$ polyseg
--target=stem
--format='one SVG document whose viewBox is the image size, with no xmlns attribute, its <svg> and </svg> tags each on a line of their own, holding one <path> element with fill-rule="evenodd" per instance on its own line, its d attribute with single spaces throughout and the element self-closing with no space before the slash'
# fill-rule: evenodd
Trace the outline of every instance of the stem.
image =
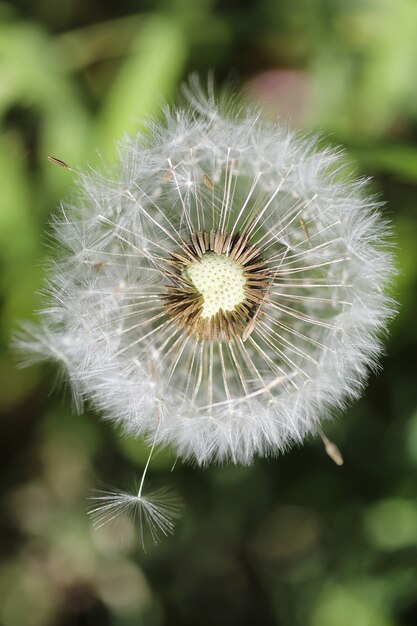
<svg viewBox="0 0 417 626">
<path fill-rule="evenodd" d="M 147 461 L 145 467 L 143 471 L 139 488 L 137 496 L 139 498 L 141 498 L 142 492 L 143 487 L 148 468 L 155 448 L 156 442 L 156 437 L 158 432 L 159 426 L 158 424 L 158 428 L 155 434 L 155 437 L 149 453 Z"/>
</svg>

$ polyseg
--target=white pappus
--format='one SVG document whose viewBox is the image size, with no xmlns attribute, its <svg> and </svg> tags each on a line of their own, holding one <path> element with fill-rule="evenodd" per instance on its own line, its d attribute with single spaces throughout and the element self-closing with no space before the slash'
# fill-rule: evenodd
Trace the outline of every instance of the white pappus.
<svg viewBox="0 0 417 626">
<path fill-rule="evenodd" d="M 25 325 L 16 342 L 29 360 L 53 358 L 63 365 L 79 407 L 85 399 L 132 435 L 146 437 L 150 443 L 171 445 L 178 456 L 204 465 L 215 460 L 249 464 L 256 455 L 278 454 L 316 431 L 333 408 L 360 394 L 369 367 L 375 367 L 380 348 L 380 336 L 394 308 L 385 291 L 394 273 L 388 228 L 378 213 L 378 201 L 366 194 L 366 182 L 349 177 L 343 155 L 334 149 L 317 147 L 317 139 L 305 139 L 280 124 L 263 121 L 261 113 L 245 106 L 223 112 L 212 95 L 188 89 L 189 105 L 182 109 L 166 111 L 163 122 L 150 122 L 142 132 L 121 144 L 116 175 L 81 174 L 77 175 L 78 200 L 73 206 L 63 205 L 53 223 L 61 251 L 49 270 L 46 305 L 38 325 Z M 104 499 L 105 511 L 112 513 L 118 502 L 114 495 Z"/>
</svg>

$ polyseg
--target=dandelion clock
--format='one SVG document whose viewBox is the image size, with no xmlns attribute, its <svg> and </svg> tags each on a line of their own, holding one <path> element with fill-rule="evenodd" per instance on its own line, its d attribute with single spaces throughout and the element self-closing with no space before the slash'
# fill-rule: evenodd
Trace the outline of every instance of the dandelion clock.
<svg viewBox="0 0 417 626">
<path fill-rule="evenodd" d="M 248 464 L 257 456 L 275 455 L 303 441 L 309 433 L 322 433 L 329 452 L 340 462 L 337 450 L 325 437 L 320 425 L 332 411 L 360 394 L 370 366 L 374 368 L 381 347 L 379 338 L 393 309 L 385 290 L 393 274 L 393 260 L 387 245 L 387 228 L 378 213 L 378 203 L 366 193 L 366 182 L 348 177 L 345 163 L 338 150 L 318 148 L 316 140 L 304 139 L 281 125 L 264 121 L 252 108 L 219 107 L 211 94 L 206 97 L 197 89 L 187 88 L 189 105 L 183 109 L 166 111 L 163 122 L 150 122 L 144 131 L 120 145 L 118 172 L 111 176 L 76 173 L 77 199 L 74 204 L 62 206 L 52 225 L 61 251 L 48 270 L 46 303 L 37 325 L 25 325 L 16 341 L 28 361 L 51 359 L 61 363 L 79 408 L 85 400 L 128 433 L 145 438 L 151 446 L 168 445 L 178 457 L 204 465 L 217 461 Z M 135 512 L 155 537 L 172 532 L 177 503 L 167 492 L 143 493 L 143 476 L 137 495 L 103 491 L 94 502 L 93 515 L 98 523 L 106 522 L 122 510 Z"/>
</svg>

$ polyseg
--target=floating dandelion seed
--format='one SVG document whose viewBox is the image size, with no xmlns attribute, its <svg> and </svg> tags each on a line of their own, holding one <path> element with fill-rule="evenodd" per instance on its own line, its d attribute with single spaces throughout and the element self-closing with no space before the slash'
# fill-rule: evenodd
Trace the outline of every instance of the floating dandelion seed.
<svg viewBox="0 0 417 626">
<path fill-rule="evenodd" d="M 116 177 L 78 174 L 80 198 L 76 206 L 64 206 L 54 224 L 56 236 L 64 249 L 50 270 L 48 303 L 38 326 L 27 326 L 18 341 L 21 349 L 40 359 L 53 358 L 63 365 L 79 406 L 85 399 L 134 436 L 147 436 L 152 443 L 171 445 L 179 456 L 205 465 L 213 460 L 250 463 L 255 455 L 275 454 L 302 440 L 310 433 L 321 433 L 329 453 L 340 465 L 342 456 L 322 432 L 320 425 L 333 407 L 341 407 L 362 390 L 368 367 L 374 367 L 381 346 L 378 338 L 392 312 L 392 303 L 384 292 L 393 275 L 393 259 L 387 247 L 387 228 L 378 213 L 378 202 L 366 195 L 366 182 L 346 177 L 344 161 L 335 149 L 318 149 L 315 140 L 306 140 L 284 127 L 263 121 L 258 113 L 243 107 L 236 113 L 223 114 L 211 94 L 206 98 L 196 89 L 188 89 L 189 108 L 167 112 L 164 124 L 150 123 L 145 133 L 124 142 L 120 150 L 120 167 Z M 119 508 L 136 508 L 149 518 L 151 528 L 170 531 L 169 512 L 159 501 L 135 496 L 105 494 L 95 513 L 111 517 Z"/>
<path fill-rule="evenodd" d="M 180 514 L 181 503 L 177 496 L 167 489 L 163 488 L 144 494 L 144 482 L 155 446 L 155 442 L 151 448 L 142 476 L 137 493 L 127 493 L 120 490 L 99 490 L 90 499 L 93 503 L 88 512 L 93 522 L 93 526 L 97 529 L 111 522 L 124 513 L 138 523 L 141 547 L 145 550 L 145 530 L 147 529 L 154 544 L 158 544 L 162 535 L 166 536 L 173 533 L 175 528 L 174 521 Z"/>
<path fill-rule="evenodd" d="M 160 541 L 161 535 L 167 536 L 173 533 L 175 528 L 174 521 L 180 514 L 180 504 L 175 495 L 167 489 L 163 488 L 147 493 L 130 494 L 119 490 L 100 490 L 90 499 L 94 502 L 88 512 L 93 522 L 93 526 L 97 529 L 111 522 L 124 513 L 137 522 L 140 530 L 140 542 L 145 550 L 145 529 L 149 530 L 152 541 L 156 546 Z"/>
</svg>

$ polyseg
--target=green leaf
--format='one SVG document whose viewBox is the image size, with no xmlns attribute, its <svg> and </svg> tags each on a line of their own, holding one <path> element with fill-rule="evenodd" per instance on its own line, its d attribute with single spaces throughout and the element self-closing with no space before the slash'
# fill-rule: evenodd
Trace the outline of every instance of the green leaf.
<svg viewBox="0 0 417 626">
<path fill-rule="evenodd" d="M 179 23 L 172 17 L 154 15 L 148 19 L 140 29 L 133 43 L 131 54 L 125 61 L 117 73 L 103 106 L 98 124 L 98 145 L 101 152 L 107 157 L 115 157 L 115 142 L 126 133 L 133 132 L 141 121 L 155 112 L 158 106 L 177 83 L 182 74 L 187 54 L 186 40 Z"/>
<path fill-rule="evenodd" d="M 417 182 L 417 149 L 413 147 L 401 145 L 387 145 L 381 146 L 349 149 L 349 151 L 359 162 L 363 168 L 372 170 L 378 172 L 393 174 L 398 176 L 405 180 L 412 182 Z"/>
</svg>

